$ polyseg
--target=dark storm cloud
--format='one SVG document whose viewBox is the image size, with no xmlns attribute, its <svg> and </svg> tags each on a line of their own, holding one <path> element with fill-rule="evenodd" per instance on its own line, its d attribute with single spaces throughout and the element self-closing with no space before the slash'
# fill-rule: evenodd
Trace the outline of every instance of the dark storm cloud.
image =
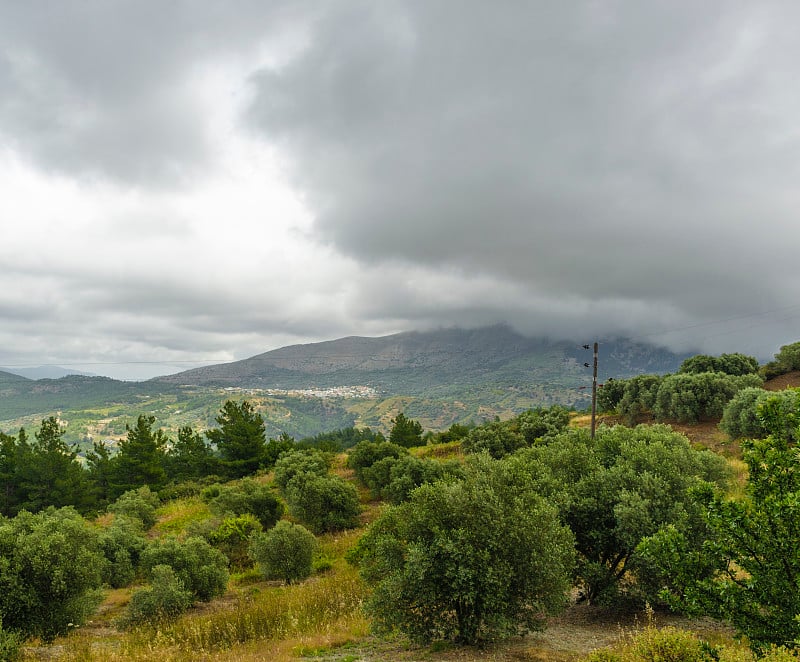
<svg viewBox="0 0 800 662">
<path fill-rule="evenodd" d="M 252 78 L 256 94 L 248 118 L 268 141 L 281 141 L 294 167 L 294 176 L 317 216 L 316 229 L 322 238 L 362 262 L 376 264 L 388 260 L 497 278 L 552 300 L 574 297 L 577 304 L 605 300 L 671 310 L 672 322 L 725 317 L 800 301 L 800 286 L 790 267 L 800 236 L 796 187 L 800 171 L 800 97 L 796 92 L 800 46 L 795 31 L 800 11 L 791 3 L 487 2 L 328 3 L 328 13 L 316 22 L 307 49 L 285 67 L 265 69 Z M 610 330 L 621 312 L 614 304 L 592 322 Z M 536 314 L 546 314 L 546 300 Z"/>
</svg>

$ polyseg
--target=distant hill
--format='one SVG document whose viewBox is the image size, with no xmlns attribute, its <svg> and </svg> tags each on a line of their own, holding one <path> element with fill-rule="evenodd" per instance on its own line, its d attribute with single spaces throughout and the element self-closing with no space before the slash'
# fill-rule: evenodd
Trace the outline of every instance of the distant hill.
<svg viewBox="0 0 800 662">
<path fill-rule="evenodd" d="M 29 368 L 3 368 L 10 373 L 34 380 L 45 379 L 56 379 L 72 375 L 85 376 L 96 376 L 94 374 L 77 370 L 64 368 L 59 366 L 40 366 Z"/>
<path fill-rule="evenodd" d="M 246 397 L 253 402 L 265 420 L 269 437 L 285 432 L 298 438 L 355 424 L 387 431 L 399 411 L 422 422 L 426 429 L 443 429 L 455 422 L 464 423 L 514 415 L 532 407 L 554 404 L 586 408 L 590 401 L 591 369 L 592 353 L 576 342 L 524 337 L 504 324 L 471 330 L 457 329 L 402 333 L 378 338 L 350 337 L 325 342 L 289 346 L 235 362 L 204 367 L 143 382 L 126 382 L 100 377 L 70 375 L 56 379 L 30 379 L 0 370 L 0 429 L 12 432 L 21 426 L 36 427 L 45 416 L 58 414 L 67 426 L 67 440 L 87 446 L 93 438 L 125 436 L 125 425 L 143 413 L 155 416 L 158 424 L 174 435 L 180 426 L 189 425 L 201 430 L 212 425 L 224 399 Z M 618 339 L 600 344 L 598 381 L 608 378 L 675 371 L 685 357 L 651 345 Z M 369 387 L 365 390 L 339 387 Z"/>
<path fill-rule="evenodd" d="M 197 386 L 294 389 L 362 385 L 371 386 L 382 394 L 399 394 L 432 397 L 455 396 L 458 392 L 477 387 L 574 389 L 589 382 L 592 374 L 582 364 L 592 360 L 592 353 L 574 342 L 525 337 L 504 324 L 471 330 L 447 329 L 425 332 L 407 332 L 377 338 L 351 337 L 317 343 L 288 346 L 239 361 L 199 368 L 151 380 L 162 383 Z M 622 340 L 615 340 L 601 345 L 599 378 L 622 377 L 648 372 L 675 371 L 685 357 L 654 346 Z"/>
</svg>

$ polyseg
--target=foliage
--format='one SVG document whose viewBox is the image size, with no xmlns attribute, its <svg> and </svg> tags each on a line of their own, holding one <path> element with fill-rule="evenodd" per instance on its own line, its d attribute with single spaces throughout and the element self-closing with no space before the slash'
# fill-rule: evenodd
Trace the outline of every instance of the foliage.
<svg viewBox="0 0 800 662">
<path fill-rule="evenodd" d="M 206 431 L 206 436 L 216 447 L 221 456 L 222 469 L 231 477 L 239 478 L 256 472 L 264 461 L 266 452 L 266 438 L 264 420 L 247 400 L 237 403 L 229 399 L 224 404 L 215 420 L 220 427 Z"/>
<path fill-rule="evenodd" d="M 166 470 L 170 479 L 179 482 L 199 478 L 219 472 L 219 463 L 212 450 L 200 434 L 195 431 L 189 426 L 182 426 L 178 431 L 177 439 L 166 452 Z"/>
<path fill-rule="evenodd" d="M 488 452 L 496 460 L 525 446 L 526 441 L 524 436 L 512 422 L 502 422 L 498 420 L 485 423 L 471 430 L 463 440 L 462 447 L 465 452 L 472 453 Z"/>
<path fill-rule="evenodd" d="M 428 444 L 443 444 L 458 441 L 464 438 L 474 426 L 474 424 L 465 425 L 458 423 L 453 423 L 448 429 L 440 432 L 435 432 L 429 431 L 424 434 L 424 441 Z"/>
<path fill-rule="evenodd" d="M 185 612 L 192 605 L 192 593 L 184 588 L 184 584 L 169 565 L 158 565 L 152 568 L 152 577 L 150 587 L 138 590 L 132 594 L 125 616 L 120 620 L 120 626 L 126 629 L 146 624 L 155 625 L 174 618 Z"/>
<path fill-rule="evenodd" d="M 152 430 L 156 420 L 154 416 L 138 415 L 136 424 L 132 427 L 126 424 L 127 437 L 119 442 L 118 451 L 111 459 L 112 484 L 111 497 L 116 497 L 127 491 L 146 485 L 156 490 L 167 482 L 166 463 L 166 449 L 169 442 L 162 429 Z"/>
<path fill-rule="evenodd" d="M 16 484 L 18 508 L 36 512 L 50 506 L 60 507 L 71 506 L 84 513 L 91 507 L 92 501 L 86 478 L 86 473 L 76 461 L 77 452 L 64 442 L 63 437 L 64 431 L 57 419 L 51 416 L 43 420 L 32 444 L 19 444 L 17 448 L 14 480 Z"/>
<path fill-rule="evenodd" d="M 22 649 L 23 637 L 17 632 L 5 629 L 2 624 L 2 619 L 0 619 L 0 662 L 16 662 L 22 658 Z"/>
<path fill-rule="evenodd" d="M 761 385 L 761 378 L 753 374 L 734 376 L 718 372 L 716 373 L 677 374 L 664 377 L 658 390 L 654 407 L 654 412 L 658 420 L 675 420 L 681 422 L 695 422 L 721 417 L 725 406 L 737 392 L 747 387 L 755 387 Z"/>
<path fill-rule="evenodd" d="M 462 481 L 422 485 L 404 504 L 388 508 L 360 540 L 351 557 L 373 590 L 367 607 L 382 628 L 400 628 L 417 642 L 445 638 L 471 643 L 541 626 L 543 615 L 557 611 L 564 603 L 573 555 L 570 531 L 559 524 L 555 511 L 542 498 L 513 481 L 503 480 L 503 465 L 488 460 L 479 470 L 470 471 Z"/>
<path fill-rule="evenodd" d="M 352 484 L 336 476 L 322 476 L 307 473 L 295 476 L 288 484 L 286 490 L 286 498 L 290 514 L 308 525 L 315 534 L 344 530 L 357 526 L 360 508 L 357 490 Z"/>
<path fill-rule="evenodd" d="M 692 611 L 701 611 L 730 620 L 739 633 L 747 637 L 752 647 L 759 652 L 774 644 L 794 648 L 800 647 L 800 550 L 796 544 L 800 528 L 800 459 L 794 439 L 798 433 L 800 393 L 794 392 L 795 404 L 791 407 L 780 397 L 770 397 L 761 407 L 761 415 L 770 435 L 765 439 L 743 441 L 743 458 L 750 470 L 745 499 L 738 501 L 727 499 L 721 494 L 707 494 L 706 522 L 709 532 L 699 549 L 691 536 L 672 533 L 666 540 L 663 534 L 651 540 L 646 548 L 654 562 L 671 581 L 665 588 L 665 594 L 675 606 Z"/>
<path fill-rule="evenodd" d="M 142 565 L 152 576 L 153 570 L 156 566 L 167 565 L 171 567 L 186 589 L 191 592 L 193 598 L 202 601 L 208 601 L 224 593 L 228 581 L 227 560 L 222 552 L 214 548 L 203 538 L 191 537 L 181 541 L 174 537 L 168 537 L 152 541 L 143 552 L 141 557 Z"/>
<path fill-rule="evenodd" d="M 766 364 L 762 370 L 764 377 L 768 379 L 796 370 L 800 370 L 800 342 L 796 342 L 781 347 L 778 353 L 776 353 L 773 361 Z"/>
<path fill-rule="evenodd" d="M 139 521 L 145 530 L 149 530 L 156 522 L 156 510 L 160 504 L 159 496 L 146 485 L 137 489 L 130 490 L 124 493 L 114 502 L 108 506 L 108 511 L 117 515 L 135 519 Z"/>
<path fill-rule="evenodd" d="M 402 411 L 392 420 L 392 426 L 389 436 L 389 442 L 407 448 L 422 445 L 422 434 L 423 430 L 422 426 L 418 421 L 407 418 Z"/>
<path fill-rule="evenodd" d="M 348 427 L 328 432 L 324 432 L 301 440 L 298 445 L 303 448 L 314 448 L 327 452 L 340 452 L 348 449 L 363 441 L 386 441 L 381 432 L 375 432 L 368 427 L 362 428 Z"/>
<path fill-rule="evenodd" d="M 371 466 L 363 470 L 365 484 L 369 487 L 374 496 L 383 498 L 391 503 L 397 504 L 407 499 L 412 490 L 425 483 L 433 482 L 447 476 L 461 476 L 461 466 L 459 462 L 452 462 L 444 463 L 427 459 L 423 459 L 410 455 L 405 455 L 398 458 L 392 457 L 387 457 L 378 461 Z"/>
<path fill-rule="evenodd" d="M 648 598 L 656 592 L 646 584 L 637 553 L 638 542 L 670 523 L 691 532 L 698 523 L 700 506 L 692 490 L 707 484 L 723 482 L 727 472 L 724 460 L 710 452 L 694 450 L 686 437 L 663 425 L 649 426 L 641 425 L 633 429 L 621 426 L 599 426 L 594 443 L 585 430 L 565 432 L 546 446 L 536 446 L 521 452 L 513 461 L 527 467 L 527 472 L 534 475 L 538 490 L 559 506 L 562 517 L 574 533 L 578 553 L 577 576 L 583 586 L 583 597 L 591 602 L 609 602 L 626 586 L 633 596 L 644 592 Z M 624 581 L 631 573 L 640 581 L 633 585 Z"/>
<path fill-rule="evenodd" d="M 488 452 L 495 459 L 501 458 L 521 448 L 537 443 L 543 443 L 568 427 L 570 416 L 569 410 L 557 405 L 549 407 L 542 407 L 528 410 L 506 421 L 494 420 L 473 428 L 464 437 L 462 447 L 465 452 L 472 453 Z"/>
<path fill-rule="evenodd" d="M 739 353 L 723 354 L 717 357 L 706 355 L 697 355 L 687 359 L 680 366 L 678 373 L 689 374 L 716 372 L 721 372 L 729 375 L 738 376 L 749 374 L 757 374 L 759 370 L 759 364 L 757 358 Z"/>
<path fill-rule="evenodd" d="M 265 447 L 263 466 L 266 468 L 272 467 L 282 455 L 293 450 L 297 447 L 295 440 L 284 431 L 277 439 L 270 438 Z"/>
<path fill-rule="evenodd" d="M 258 565 L 266 579 L 282 579 L 288 584 L 306 578 L 311 574 L 313 554 L 317 544 L 314 535 L 302 526 L 283 520 L 270 531 L 253 536 L 249 550 L 250 556 Z"/>
<path fill-rule="evenodd" d="M 756 387 L 743 389 L 734 396 L 725 408 L 720 426 L 725 432 L 733 438 L 764 438 L 770 433 L 758 411 L 768 399 L 780 399 L 787 411 L 796 411 L 798 389 L 788 389 L 777 392 L 770 392 Z M 796 441 L 794 431 L 788 429 L 785 433 L 791 435 L 790 440 Z"/>
<path fill-rule="evenodd" d="M 254 515 L 248 513 L 224 519 L 208 535 L 209 542 L 225 554 L 231 565 L 240 568 L 244 567 L 248 560 L 248 547 L 251 536 L 262 531 L 262 524 Z"/>
<path fill-rule="evenodd" d="M 264 529 L 272 527 L 283 515 L 283 506 L 267 485 L 261 484 L 250 478 L 245 478 L 234 484 L 222 485 L 218 484 L 210 486 L 202 491 L 202 499 L 207 502 L 214 513 L 223 516 L 251 514 L 256 517 Z"/>
<path fill-rule="evenodd" d="M 329 471 L 331 460 L 329 456 L 319 450 L 310 449 L 308 450 L 297 450 L 284 454 L 276 463 L 274 469 L 274 482 L 281 490 L 285 490 L 289 482 L 297 475 L 308 473 L 319 475 L 325 475 Z"/>
<path fill-rule="evenodd" d="M 362 483 L 366 484 L 365 479 L 365 470 L 380 460 L 387 457 L 398 458 L 409 453 L 406 449 L 400 446 L 384 441 L 362 441 L 352 448 L 348 455 L 347 464 L 348 468 L 353 469 L 356 476 Z"/>
<path fill-rule="evenodd" d="M 103 582 L 114 588 L 118 588 L 129 585 L 134 579 L 140 564 L 141 554 L 146 546 L 146 541 L 142 533 L 142 525 L 138 519 L 132 520 L 125 516 L 117 516 L 107 529 L 103 530 L 100 535 L 100 543 L 103 554 L 108 563 L 104 566 Z"/>
<path fill-rule="evenodd" d="M 624 381 L 624 387 L 621 399 L 617 404 L 616 411 L 621 415 L 629 426 L 637 423 L 640 416 L 653 410 L 657 394 L 663 380 L 661 375 L 639 375 Z M 618 390 L 618 385 L 613 388 Z"/>
<path fill-rule="evenodd" d="M 36 635 L 48 640 L 65 632 L 71 624 L 80 625 L 96 606 L 96 591 L 101 585 L 104 560 L 97 533 L 72 509 L 67 508 L 59 510 L 50 509 L 34 514 L 22 510 L 14 519 L 0 521 L 0 617 L 4 627 L 29 635 Z"/>
<path fill-rule="evenodd" d="M 642 630 L 625 638 L 623 644 L 611 649 L 598 649 L 585 658 L 583 662 L 714 662 L 720 660 L 734 662 L 736 658 L 731 656 L 721 647 L 714 647 L 691 632 L 673 627 L 658 628 L 649 626 Z"/>
</svg>

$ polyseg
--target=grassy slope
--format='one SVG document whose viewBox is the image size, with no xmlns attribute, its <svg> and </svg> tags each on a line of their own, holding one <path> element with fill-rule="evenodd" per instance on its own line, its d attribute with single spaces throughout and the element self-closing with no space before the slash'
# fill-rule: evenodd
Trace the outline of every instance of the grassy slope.
<svg viewBox="0 0 800 662">
<path fill-rule="evenodd" d="M 401 637 L 379 638 L 372 635 L 359 607 L 366 591 L 352 568 L 344 561 L 344 553 L 353 545 L 368 522 L 373 520 L 384 506 L 370 499 L 368 490 L 359 489 L 364 507 L 361 528 L 345 533 L 321 537 L 322 553 L 332 561 L 331 569 L 296 586 L 286 587 L 259 579 L 253 571 L 234 575 L 226 595 L 210 604 L 196 607 L 173 626 L 163 627 L 157 636 L 122 635 L 113 628 L 113 620 L 122 613 L 132 589 L 110 591 L 92 623 L 49 647 L 30 650 L 36 656 L 58 651 L 66 662 L 89 661 L 120 662 L 124 660 L 187 662 L 202 659 L 237 662 L 310 659 L 330 662 L 394 660 L 403 661 L 421 660 L 470 662 L 487 659 L 503 662 L 524 660 L 566 662 L 580 660 L 591 650 L 618 642 L 625 634 L 642 626 L 643 614 L 614 612 L 586 605 L 574 605 L 564 615 L 551 619 L 546 631 L 476 649 L 445 645 L 426 647 L 413 646 Z M 206 507 L 196 499 L 185 499 L 163 505 L 151 536 L 181 533 L 189 524 L 210 516 Z M 730 630 L 710 620 L 659 615 L 656 624 L 668 624 L 693 630 L 713 643 L 732 644 Z M 713 448 L 727 450 L 723 434 L 712 423 L 695 426 L 675 426 L 697 443 Z M 445 459 L 461 457 L 459 443 L 413 449 L 416 455 Z M 353 474 L 344 467 L 344 456 L 339 456 L 332 471 L 351 481 Z M 587 416 L 579 416 L 572 422 L 577 425 L 589 425 Z"/>
</svg>

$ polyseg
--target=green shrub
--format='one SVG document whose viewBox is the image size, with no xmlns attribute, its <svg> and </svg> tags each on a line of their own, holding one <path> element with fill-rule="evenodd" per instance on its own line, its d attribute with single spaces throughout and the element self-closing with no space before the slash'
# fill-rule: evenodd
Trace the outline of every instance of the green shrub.
<svg viewBox="0 0 800 662">
<path fill-rule="evenodd" d="M 713 662 L 720 659 L 720 650 L 711 646 L 691 632 L 672 627 L 658 628 L 650 626 L 632 636 L 625 644 L 614 649 L 598 649 L 585 658 L 583 662 Z"/>
<path fill-rule="evenodd" d="M 563 407 L 556 404 L 550 407 L 535 408 L 519 414 L 516 418 L 518 425 L 527 445 L 531 445 L 544 438 L 560 433 L 568 426 L 570 419 L 570 411 Z"/>
<path fill-rule="evenodd" d="M 286 453 L 277 460 L 274 469 L 274 482 L 281 490 L 285 490 L 289 482 L 297 475 L 307 473 L 318 475 L 324 475 L 328 473 L 330 466 L 330 458 L 323 452 L 313 449 L 307 450 L 298 450 Z"/>
<path fill-rule="evenodd" d="M 526 445 L 525 437 L 511 421 L 502 422 L 498 420 L 485 423 L 471 430 L 462 442 L 462 449 L 468 453 L 475 453 L 488 452 L 493 458 L 498 459 L 510 454 Z"/>
<path fill-rule="evenodd" d="M 800 341 L 792 344 L 782 346 L 772 362 L 767 363 L 762 369 L 764 377 L 768 379 L 796 370 L 800 370 Z"/>
<path fill-rule="evenodd" d="M 155 511 L 160 504 L 160 500 L 157 494 L 151 491 L 148 486 L 144 486 L 137 489 L 131 490 L 124 493 L 114 502 L 108 506 L 108 511 L 121 516 L 138 519 L 142 524 L 145 530 L 148 530 L 154 526 L 156 521 Z"/>
<path fill-rule="evenodd" d="M 202 491 L 202 499 L 207 502 L 212 511 L 219 516 L 226 517 L 250 514 L 256 517 L 265 530 L 271 527 L 282 517 L 284 508 L 282 504 L 267 485 L 261 484 L 250 478 L 245 478 L 236 483 L 225 485 L 212 485 Z"/>
<path fill-rule="evenodd" d="M 734 396 L 725 408 L 720 426 L 725 432 L 733 438 L 743 438 L 758 439 L 766 437 L 769 432 L 759 412 L 760 407 L 769 399 L 779 399 L 783 408 L 788 412 L 796 412 L 800 411 L 799 389 L 786 389 L 777 393 L 754 387 L 742 389 Z M 791 430 L 786 432 L 791 435 L 792 440 L 797 435 Z"/>
<path fill-rule="evenodd" d="M 218 526 L 209 533 L 208 538 L 209 542 L 225 554 L 232 566 L 243 569 L 248 563 L 248 547 L 251 536 L 262 531 L 262 524 L 250 513 L 224 519 Z"/>
<path fill-rule="evenodd" d="M 316 540 L 313 534 L 303 527 L 284 520 L 267 532 L 254 535 L 249 548 L 250 557 L 257 565 L 266 579 L 282 579 L 288 584 L 306 578 L 311 574 L 313 556 L 316 546 Z"/>
<path fill-rule="evenodd" d="M 104 557 L 108 562 L 104 568 L 103 581 L 114 588 L 118 588 L 129 585 L 134 579 L 140 564 L 140 556 L 147 544 L 142 532 L 139 520 L 133 520 L 127 517 L 116 517 L 110 527 L 100 533 L 100 542 Z"/>
<path fill-rule="evenodd" d="M 339 531 L 357 526 L 360 508 L 357 490 L 353 485 L 335 476 L 320 476 L 312 474 L 300 474 L 292 479 L 287 486 L 286 497 L 290 513 L 306 524 L 316 533 Z"/>
<path fill-rule="evenodd" d="M 214 548 L 203 538 L 191 537 L 181 541 L 173 537 L 168 537 L 151 542 L 142 554 L 142 565 L 151 575 L 155 566 L 166 565 L 171 567 L 186 589 L 199 601 L 208 601 L 224 593 L 226 589 L 229 576 L 227 568 L 227 560 L 222 552 Z"/>
<path fill-rule="evenodd" d="M 0 620 L 0 662 L 16 662 L 22 658 L 22 648 L 23 638 L 18 632 L 7 630 L 2 626 L 2 620 Z"/>
<path fill-rule="evenodd" d="M 659 420 L 672 420 L 691 423 L 721 417 L 725 406 L 743 388 L 760 386 L 762 381 L 759 376 L 751 374 L 736 376 L 718 373 L 677 374 L 664 377 L 658 390 L 654 407 L 655 416 Z"/>
<path fill-rule="evenodd" d="M 722 354 L 718 357 L 706 355 L 699 355 L 686 359 L 681 365 L 678 372 L 685 374 L 692 374 L 716 372 L 721 372 L 729 375 L 738 376 L 749 374 L 757 374 L 759 370 L 759 364 L 756 358 L 739 353 Z"/>
<path fill-rule="evenodd" d="M 127 629 L 147 624 L 154 625 L 173 619 L 188 610 L 192 603 L 192 593 L 184 588 L 184 584 L 169 565 L 158 565 L 152 568 L 152 577 L 150 587 L 133 592 L 126 613 L 119 623 L 120 627 Z"/>
<path fill-rule="evenodd" d="M 387 457 L 392 457 L 397 458 L 409 453 L 405 448 L 385 441 L 362 441 L 355 445 L 349 453 L 347 463 L 348 468 L 353 469 L 357 477 L 361 482 L 366 484 L 364 476 L 364 472 L 365 468 L 370 467 L 378 461 Z"/>
<path fill-rule="evenodd" d="M 451 639 L 470 644 L 542 626 L 544 616 L 564 606 L 574 552 L 571 532 L 560 524 L 553 508 L 518 480 L 502 475 L 505 466 L 490 460 L 470 469 L 463 481 L 424 485 L 413 492 L 407 502 L 387 509 L 370 527 L 348 558 L 359 565 L 363 577 L 373 589 L 367 608 L 379 627 L 386 629 L 399 628 L 415 641 L 426 642 L 439 639 Z"/>
<path fill-rule="evenodd" d="M 0 519 L 0 617 L 4 627 L 27 636 L 40 636 L 46 641 L 66 632 L 71 624 L 80 625 L 97 605 L 105 563 L 97 531 L 91 527 L 71 508 L 56 510 L 52 508 L 35 514 L 23 511 L 13 519 Z"/>
</svg>

